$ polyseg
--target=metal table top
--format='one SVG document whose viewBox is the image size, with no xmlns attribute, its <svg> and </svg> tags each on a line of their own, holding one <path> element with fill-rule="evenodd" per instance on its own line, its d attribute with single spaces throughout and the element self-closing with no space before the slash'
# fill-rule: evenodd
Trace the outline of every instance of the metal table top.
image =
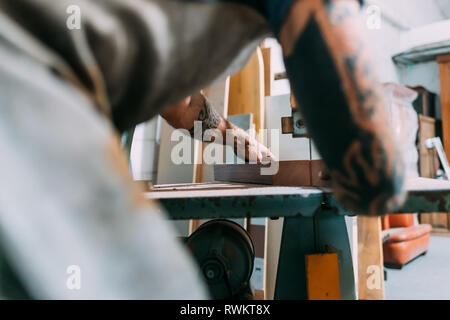
<svg viewBox="0 0 450 320">
<path fill-rule="evenodd" d="M 203 184 L 189 184 L 159 185 L 152 187 L 151 191 L 144 194 L 149 199 L 156 199 L 166 208 L 171 219 L 194 219 L 260 217 L 293 217 L 298 216 L 311 217 L 324 208 L 331 210 L 338 215 L 352 215 L 352 213 L 343 209 L 334 198 L 330 189 L 313 187 L 287 187 L 217 183 L 207 183 Z M 394 213 L 417 213 L 450 212 L 450 182 L 431 179 L 418 178 L 407 181 L 406 186 L 408 197 L 402 208 Z"/>
</svg>

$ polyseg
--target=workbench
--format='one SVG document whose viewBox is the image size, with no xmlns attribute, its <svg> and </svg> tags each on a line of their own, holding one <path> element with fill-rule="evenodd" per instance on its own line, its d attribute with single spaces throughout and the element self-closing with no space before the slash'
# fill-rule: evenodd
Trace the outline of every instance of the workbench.
<svg viewBox="0 0 450 320">
<path fill-rule="evenodd" d="M 328 188 L 302 187 L 281 187 L 220 183 L 193 184 L 161 185 L 153 187 L 150 192 L 145 193 L 146 198 L 158 200 L 166 210 L 171 219 L 251 218 L 266 217 L 274 219 L 284 217 L 284 221 L 275 292 L 275 299 L 307 299 L 304 255 L 331 249 L 339 254 L 339 276 L 341 299 L 356 299 L 354 274 L 350 244 L 344 216 L 355 214 L 342 208 Z M 450 182 L 430 179 L 418 178 L 407 181 L 406 186 L 408 193 L 406 203 L 396 213 L 417 213 L 450 212 Z"/>
</svg>

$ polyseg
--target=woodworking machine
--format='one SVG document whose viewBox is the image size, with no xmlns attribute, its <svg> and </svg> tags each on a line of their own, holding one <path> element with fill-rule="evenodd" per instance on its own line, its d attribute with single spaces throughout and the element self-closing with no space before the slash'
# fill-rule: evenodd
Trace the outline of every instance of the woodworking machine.
<svg viewBox="0 0 450 320">
<path fill-rule="evenodd" d="M 266 217 L 273 218 L 284 217 L 283 233 L 278 264 L 275 292 L 275 299 L 308 299 L 311 295 L 307 278 L 307 266 L 304 257 L 319 251 L 331 252 L 329 258 L 336 253 L 339 259 L 329 260 L 337 264 L 339 284 L 339 298 L 344 299 L 356 299 L 355 280 L 350 242 L 344 217 L 352 214 L 341 207 L 329 189 L 310 187 L 281 187 L 233 184 L 204 183 L 206 184 L 175 185 L 155 186 L 144 195 L 149 199 L 158 200 L 163 206 L 171 219 L 181 220 L 194 219 L 212 219 L 257 218 Z M 394 213 L 416 213 L 450 212 L 450 182 L 431 179 L 418 178 L 406 182 L 408 193 L 407 201 L 401 209 Z M 206 241 L 208 233 L 214 234 L 215 231 L 205 229 L 199 233 L 200 238 L 192 237 L 190 247 L 196 243 L 203 247 L 197 254 L 197 261 L 203 261 L 203 270 L 209 273 L 208 257 L 221 256 L 216 254 L 210 255 L 205 247 L 212 249 L 216 247 L 219 253 L 226 245 L 218 243 L 216 238 L 210 242 Z M 233 250 L 241 253 L 241 257 L 251 257 L 250 243 L 243 239 L 231 241 Z M 239 267 L 241 279 L 245 279 L 242 284 L 248 281 L 245 275 L 251 262 L 244 262 L 245 268 Z M 233 261 L 229 261 L 221 265 L 222 270 L 235 270 Z M 236 230 L 225 231 L 228 226 L 223 226 L 222 234 L 234 234 Z M 245 287 L 238 285 L 230 289 L 239 288 Z M 218 277 L 223 284 L 226 279 Z M 225 290 L 220 288 L 219 293 L 223 294 Z M 215 279 L 216 271 L 210 275 Z M 332 252 L 326 248 L 332 245 Z"/>
<path fill-rule="evenodd" d="M 351 247 L 345 217 L 354 214 L 343 209 L 335 199 L 330 189 L 323 186 L 329 184 L 323 173 L 324 167 L 313 165 L 321 162 L 319 154 L 313 155 L 311 144 L 300 114 L 294 108 L 289 108 L 289 96 L 279 97 L 271 97 L 274 108 L 268 111 L 281 114 L 275 107 L 282 105 L 283 109 L 281 117 L 272 117 L 270 126 L 281 128 L 282 134 L 280 139 L 289 143 L 283 157 L 293 156 L 292 150 L 304 149 L 293 155 L 303 159 L 283 159 L 288 161 L 281 161 L 280 172 L 274 177 L 260 177 L 259 184 L 250 185 L 243 180 L 238 184 L 229 182 L 196 184 L 154 186 L 145 194 L 148 199 L 158 200 L 172 219 L 216 219 L 202 225 L 185 242 L 196 260 L 213 297 L 217 299 L 242 299 L 251 298 L 250 280 L 255 254 L 253 243 L 246 230 L 226 219 L 243 218 L 284 218 L 274 293 L 274 299 L 356 299 L 355 278 Z M 419 213 L 450 212 L 450 182 L 427 179 L 414 179 L 407 182 L 408 198 L 403 207 L 395 213 Z M 300 177 L 295 177 L 290 187 L 285 179 L 293 175 L 293 166 L 310 164 L 304 167 L 310 179 L 304 179 L 300 187 L 298 183 Z M 230 181 L 230 175 L 224 168 L 214 168 L 227 174 L 222 181 Z M 235 175 L 237 180 L 248 177 L 241 173 Z M 259 168 L 249 166 L 248 172 Z M 296 105 L 291 99 L 291 107 Z M 291 116 L 286 116 L 291 109 Z"/>
</svg>

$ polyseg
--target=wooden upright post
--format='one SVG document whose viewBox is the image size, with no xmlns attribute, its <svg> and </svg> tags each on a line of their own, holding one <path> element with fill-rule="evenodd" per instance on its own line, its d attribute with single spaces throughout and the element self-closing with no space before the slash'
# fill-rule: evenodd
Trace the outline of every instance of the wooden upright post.
<svg viewBox="0 0 450 320">
<path fill-rule="evenodd" d="M 381 232 L 381 219 L 378 217 L 371 217 L 357 216 L 358 232 L 358 300 L 385 300 L 384 283 L 383 258 Z"/>
<path fill-rule="evenodd" d="M 445 55 L 437 56 L 437 61 L 439 65 L 441 86 L 441 103 L 442 115 L 443 135 L 443 139 L 444 149 L 447 156 L 450 155 L 450 54 Z"/>
</svg>

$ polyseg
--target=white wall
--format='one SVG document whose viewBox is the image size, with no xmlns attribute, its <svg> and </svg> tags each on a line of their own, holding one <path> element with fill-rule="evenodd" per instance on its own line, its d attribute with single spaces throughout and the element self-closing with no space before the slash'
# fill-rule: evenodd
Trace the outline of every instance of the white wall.
<svg viewBox="0 0 450 320">
<path fill-rule="evenodd" d="M 396 49 L 396 45 L 399 41 L 401 35 L 401 31 L 388 22 L 383 19 L 380 29 L 368 30 L 368 34 L 371 47 L 373 54 L 374 63 L 377 67 L 375 69 L 381 82 L 399 82 L 399 77 L 397 69 L 392 60 L 392 56 Z"/>
<path fill-rule="evenodd" d="M 436 22 L 440 21 L 446 18 L 443 13 L 433 0 L 366 0 L 367 5 L 376 5 L 380 7 L 383 15 L 390 16 L 402 24 L 406 27 L 413 28 Z"/>
<path fill-rule="evenodd" d="M 445 17 L 443 13 L 433 0 L 368 0 L 367 5 L 377 5 L 381 10 L 381 14 L 382 20 L 380 29 L 368 31 L 373 50 L 379 76 L 380 82 L 398 82 L 405 85 L 416 86 L 420 85 L 435 93 L 440 93 L 439 74 L 438 66 L 436 62 L 429 62 L 421 64 L 406 66 L 396 66 L 393 62 L 391 57 L 397 51 L 401 36 L 411 29 L 443 20 Z"/>
<path fill-rule="evenodd" d="M 408 31 L 414 28 L 444 20 L 445 16 L 433 0 L 367 0 L 367 5 L 377 5 L 381 10 L 381 28 L 368 31 L 373 51 L 378 74 L 381 82 L 396 82 L 411 86 L 416 86 L 420 85 L 435 93 L 440 94 L 439 72 L 437 62 L 430 62 L 407 66 L 398 66 L 393 63 L 392 59 L 392 55 L 397 52 L 401 37 Z"/>
</svg>

